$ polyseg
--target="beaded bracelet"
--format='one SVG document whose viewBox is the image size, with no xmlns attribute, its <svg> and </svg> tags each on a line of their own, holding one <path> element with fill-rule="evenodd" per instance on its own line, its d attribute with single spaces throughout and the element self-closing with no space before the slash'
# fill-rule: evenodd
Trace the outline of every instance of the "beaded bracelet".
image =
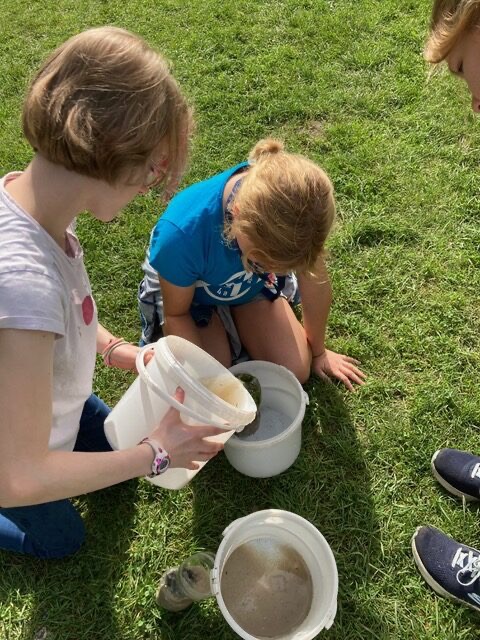
<svg viewBox="0 0 480 640">
<path fill-rule="evenodd" d="M 107 344 L 101 354 L 105 365 L 108 366 L 112 366 L 111 357 L 113 352 L 116 348 L 125 344 L 131 344 L 122 338 L 112 338 Z"/>
</svg>

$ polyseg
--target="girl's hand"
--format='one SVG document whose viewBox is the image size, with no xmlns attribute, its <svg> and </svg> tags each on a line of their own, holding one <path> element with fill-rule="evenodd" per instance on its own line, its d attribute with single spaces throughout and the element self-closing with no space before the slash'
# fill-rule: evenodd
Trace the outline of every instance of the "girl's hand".
<svg viewBox="0 0 480 640">
<path fill-rule="evenodd" d="M 195 470 L 199 468 L 198 461 L 207 461 L 214 457 L 224 447 L 224 443 L 213 442 L 207 438 L 224 433 L 224 430 L 211 426 L 188 426 L 181 421 L 179 412 L 171 407 L 160 424 L 151 434 L 168 453 L 170 457 L 170 466 Z M 178 388 L 174 398 L 179 402 L 183 402 L 184 396 L 184 391 Z"/>
<path fill-rule="evenodd" d="M 312 371 L 324 380 L 328 380 L 332 377 L 341 380 L 350 391 L 354 391 L 352 381 L 360 385 L 364 385 L 364 380 L 366 376 L 357 366 L 360 362 L 351 357 L 337 353 L 333 351 L 326 349 L 323 353 L 318 355 L 312 359 Z"/>
<path fill-rule="evenodd" d="M 119 346 L 114 350 L 110 358 L 111 366 L 118 368 L 138 372 L 135 365 L 136 357 L 140 349 L 138 346 L 128 343 Z M 153 351 L 148 351 L 144 357 L 145 364 L 147 364 L 154 355 Z"/>
</svg>

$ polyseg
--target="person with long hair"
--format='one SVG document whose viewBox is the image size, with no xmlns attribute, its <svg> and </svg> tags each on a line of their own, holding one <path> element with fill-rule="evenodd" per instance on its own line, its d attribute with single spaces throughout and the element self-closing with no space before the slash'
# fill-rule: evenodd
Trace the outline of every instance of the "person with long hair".
<svg viewBox="0 0 480 640">
<path fill-rule="evenodd" d="M 425 59 L 434 64 L 446 63 L 450 71 L 465 82 L 471 95 L 471 107 L 475 113 L 480 113 L 480 0 L 435 0 L 431 19 L 430 32 L 425 50 Z M 417 528 L 412 540 L 412 548 L 415 561 L 422 576 L 436 593 L 480 611 L 480 550 L 454 540 L 433 526 L 422 526 Z M 480 456 L 459 449 L 445 448 L 435 452 L 431 463 L 433 476 L 452 495 L 465 501 L 478 501 L 480 497 Z"/>
<path fill-rule="evenodd" d="M 355 358 L 327 349 L 326 330 L 332 295 L 324 258 L 326 241 L 335 219 L 335 203 L 332 183 L 323 169 L 306 157 L 286 151 L 282 141 L 265 138 L 254 145 L 248 159 L 214 176 L 189 187 L 175 196 L 155 226 L 144 267 L 145 276 L 139 287 L 139 303 L 143 329 L 142 343 L 154 342 L 162 333 L 179 335 L 202 347 L 226 366 L 247 354 L 253 359 L 270 361 L 289 368 L 303 384 L 312 372 L 325 379 L 334 378 L 341 381 L 352 391 L 354 384 L 363 384 L 364 376 Z M 302 323 L 294 313 L 293 306 L 301 302 Z"/>
</svg>

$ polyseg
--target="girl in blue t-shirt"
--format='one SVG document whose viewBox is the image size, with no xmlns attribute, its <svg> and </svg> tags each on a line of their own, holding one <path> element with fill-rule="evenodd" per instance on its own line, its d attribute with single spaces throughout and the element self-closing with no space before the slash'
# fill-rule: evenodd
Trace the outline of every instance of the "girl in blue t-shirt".
<svg viewBox="0 0 480 640">
<path fill-rule="evenodd" d="M 335 216 L 335 207 L 332 184 L 323 170 L 305 157 L 284 151 L 283 144 L 275 139 L 261 140 L 252 150 L 248 161 L 182 191 L 173 199 L 153 230 L 149 249 L 144 265 L 145 276 L 139 287 L 139 301 L 143 328 L 142 343 L 155 341 L 162 333 L 179 335 L 200 346 L 228 367 L 244 347 L 252 359 L 272 361 L 290 368 L 303 384 L 312 371 L 324 379 L 329 376 L 340 379 L 351 391 L 354 383 L 362 384 L 365 376 L 354 359 L 327 349 L 325 345 L 325 332 L 331 301 L 331 289 L 323 257 L 324 245 Z M 298 301 L 298 294 L 302 304 L 303 326 L 296 317 L 291 305 Z"/>
</svg>

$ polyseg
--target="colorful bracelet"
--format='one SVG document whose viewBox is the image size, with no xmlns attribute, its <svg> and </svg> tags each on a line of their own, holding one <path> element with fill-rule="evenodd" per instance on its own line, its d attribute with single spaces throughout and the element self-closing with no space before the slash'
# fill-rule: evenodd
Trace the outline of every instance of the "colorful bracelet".
<svg viewBox="0 0 480 640">
<path fill-rule="evenodd" d="M 125 344 L 130 344 L 122 338 L 112 338 L 107 344 L 101 354 L 105 365 L 108 366 L 112 366 L 111 357 L 112 353 L 116 348 Z"/>
</svg>

